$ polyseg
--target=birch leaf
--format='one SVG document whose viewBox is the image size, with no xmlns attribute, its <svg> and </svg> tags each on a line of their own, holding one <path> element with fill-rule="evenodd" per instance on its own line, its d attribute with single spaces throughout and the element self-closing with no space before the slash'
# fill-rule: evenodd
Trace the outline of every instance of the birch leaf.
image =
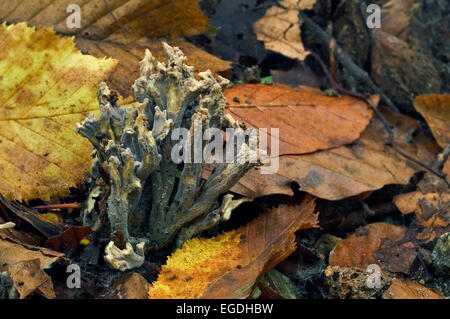
<svg viewBox="0 0 450 319">
<path fill-rule="evenodd" d="M 117 64 L 114 59 L 99 59 L 83 54 L 76 48 L 72 38 L 57 37 L 52 29 L 28 27 L 24 22 L 14 25 L 0 25 L 0 42 L 2 46 L 0 59 L 0 193 L 11 200 L 29 200 L 35 198 L 47 200 L 52 197 L 69 195 L 69 187 L 76 186 L 91 165 L 91 145 L 75 132 L 76 124 L 98 108 L 96 98 L 97 86 Z"/>
</svg>

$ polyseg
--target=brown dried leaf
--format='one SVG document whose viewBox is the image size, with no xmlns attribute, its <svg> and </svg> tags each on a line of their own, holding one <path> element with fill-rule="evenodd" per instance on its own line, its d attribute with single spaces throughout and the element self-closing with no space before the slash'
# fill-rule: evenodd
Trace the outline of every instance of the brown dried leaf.
<svg viewBox="0 0 450 319">
<path fill-rule="evenodd" d="M 124 36 L 137 38 L 144 35 L 150 37 L 159 37 L 166 36 L 177 37 L 198 34 L 204 32 L 208 24 L 208 20 L 198 6 L 198 0 L 191 1 L 181 0 L 94 0 L 81 0 L 76 2 L 81 8 L 81 28 L 70 28 L 66 19 L 72 14 L 66 10 L 75 1 L 69 0 L 30 0 L 28 1 L 4 1 L 0 2 L 0 19 L 11 23 L 24 21 L 28 21 L 30 25 L 39 26 L 54 27 L 57 32 L 70 35 L 82 35 L 87 38 L 99 40 Z"/>
<path fill-rule="evenodd" d="M 403 157 L 384 144 L 388 139 L 384 128 L 379 118 L 374 118 L 371 123 L 361 135 L 360 139 L 352 144 L 310 154 L 294 156 L 290 155 L 280 156 L 278 173 L 269 175 L 262 175 L 257 168 L 249 171 L 231 190 L 248 197 L 257 197 L 270 194 L 292 194 L 291 182 L 297 182 L 301 190 L 328 200 L 337 200 L 360 194 L 367 191 L 379 189 L 387 184 L 406 184 L 414 173 L 424 170 Z M 439 147 L 432 140 L 421 135 L 411 137 L 418 126 L 418 122 L 408 117 L 393 113 L 383 108 L 379 108 L 393 127 L 396 144 L 408 154 L 426 163 L 432 162 L 439 151 Z"/>
<path fill-rule="evenodd" d="M 414 105 L 417 111 L 424 117 L 439 145 L 444 148 L 448 144 L 450 144 L 450 93 L 445 95 L 424 95 L 417 97 L 414 101 Z"/>
<path fill-rule="evenodd" d="M 409 26 L 411 18 L 414 0 L 391 0 L 382 5 L 381 18 L 381 24 L 385 32 L 395 36 L 403 40 L 406 40 L 407 34 L 407 30 Z"/>
<path fill-rule="evenodd" d="M 436 293 L 431 290 L 416 283 L 410 280 L 402 280 L 394 279 L 389 289 L 384 292 L 383 297 L 385 299 L 444 299 L 440 294 Z"/>
<path fill-rule="evenodd" d="M 13 265 L 17 263 L 22 261 L 26 261 L 36 259 L 40 259 L 40 265 L 42 269 L 47 267 L 56 261 L 60 257 L 64 255 L 64 254 L 52 251 L 53 250 L 37 247 L 35 247 L 36 250 L 27 249 L 23 245 L 11 242 L 11 241 L 3 239 L 3 235 L 0 239 L 0 272 L 4 271 L 9 265 Z"/>
<path fill-rule="evenodd" d="M 130 273 L 122 275 L 114 284 L 113 287 L 113 294 L 107 297 L 109 299 L 148 299 L 148 292 L 150 285 L 145 278 L 141 275 L 137 273 Z"/>
<path fill-rule="evenodd" d="M 266 49 L 274 51 L 295 59 L 303 60 L 310 54 L 305 49 L 301 40 L 300 31 L 299 10 L 310 9 L 314 6 L 316 0 L 284 0 L 280 2 L 284 8 L 277 6 L 273 6 L 268 9 L 264 17 L 254 23 L 253 27 L 258 39 L 264 42 Z"/>
<path fill-rule="evenodd" d="M 150 298 L 247 298 L 259 275 L 268 271 L 292 253 L 296 249 L 294 232 L 300 229 L 316 227 L 318 223 L 317 214 L 314 214 L 315 204 L 314 198 L 308 196 L 300 206 L 290 206 L 282 205 L 264 214 L 247 225 L 235 231 L 231 231 L 211 239 L 203 239 L 195 238 L 186 243 L 167 260 L 167 264 L 163 266 L 157 281 L 152 286 L 149 291 Z"/>
<path fill-rule="evenodd" d="M 329 266 L 340 266 L 365 269 L 368 265 L 377 263 L 376 259 L 374 258 L 373 253 L 379 249 L 382 243 L 382 240 L 387 238 L 393 241 L 398 241 L 402 239 L 406 233 L 407 228 L 386 223 L 372 223 L 360 228 L 356 230 L 356 232 L 340 242 L 330 254 L 329 261 Z"/>
<path fill-rule="evenodd" d="M 37 290 L 43 294 L 46 298 L 51 299 L 57 298 L 56 297 L 51 279 L 42 269 L 40 263 L 40 259 L 34 259 L 30 260 L 24 260 L 9 266 L 8 271 L 16 289 L 22 299 L 26 298 L 30 294 Z"/>
<path fill-rule="evenodd" d="M 420 191 L 416 191 L 411 193 L 401 194 L 394 197 L 394 203 L 402 214 L 416 213 L 415 214 L 418 224 L 424 226 L 424 230 L 415 238 L 422 240 L 431 241 L 445 233 L 450 231 L 450 193 L 430 193 L 424 194 Z"/>
</svg>

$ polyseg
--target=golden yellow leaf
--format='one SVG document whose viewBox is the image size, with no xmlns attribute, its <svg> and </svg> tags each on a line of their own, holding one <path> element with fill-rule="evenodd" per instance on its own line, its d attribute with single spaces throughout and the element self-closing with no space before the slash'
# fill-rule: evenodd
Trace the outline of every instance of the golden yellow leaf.
<svg viewBox="0 0 450 319">
<path fill-rule="evenodd" d="M 149 296 L 156 299 L 165 298 L 247 298 L 258 276 L 268 271 L 292 253 L 296 248 L 294 232 L 300 229 L 316 227 L 318 223 L 317 214 L 314 214 L 315 202 L 313 196 L 307 196 L 300 206 L 292 206 L 282 205 L 262 215 L 262 216 L 237 230 L 228 232 L 211 239 L 194 238 L 187 242 L 168 259 L 166 265 L 163 266 L 158 278 L 149 290 Z"/>
<path fill-rule="evenodd" d="M 0 41 L 2 48 L 0 55 L 0 192 L 9 199 L 28 200 L 36 197 L 47 201 L 50 197 L 68 195 L 69 187 L 77 185 L 90 166 L 91 145 L 75 132 L 76 123 L 81 121 L 90 113 L 98 108 L 96 98 L 97 86 L 115 66 L 117 61 L 110 59 L 100 59 L 87 55 L 83 55 L 75 46 L 73 39 L 56 36 L 52 29 L 29 27 L 24 23 L 13 25 L 0 25 Z"/>
<path fill-rule="evenodd" d="M 310 54 L 305 49 L 301 41 L 300 32 L 299 10 L 310 9 L 314 6 L 316 0 L 284 0 L 280 2 L 284 8 L 277 6 L 273 6 L 268 9 L 264 17 L 254 23 L 253 27 L 258 39 L 264 42 L 266 49 L 274 51 L 295 59 L 303 60 Z"/>
</svg>

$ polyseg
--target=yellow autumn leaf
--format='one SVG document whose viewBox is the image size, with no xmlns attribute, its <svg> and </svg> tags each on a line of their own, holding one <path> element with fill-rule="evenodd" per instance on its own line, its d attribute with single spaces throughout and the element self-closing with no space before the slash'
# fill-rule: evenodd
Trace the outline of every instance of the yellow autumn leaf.
<svg viewBox="0 0 450 319">
<path fill-rule="evenodd" d="M 115 67 L 118 61 L 111 59 L 98 59 L 88 55 L 84 55 L 76 48 L 72 38 L 56 36 L 52 29 L 29 27 L 24 23 L 7 26 L 4 24 L 0 25 L 0 42 L 2 46 L 0 53 L 0 193 L 9 199 L 24 200 L 39 198 L 46 200 L 54 196 L 66 196 L 69 192 L 69 187 L 77 185 L 90 166 L 91 145 L 75 132 L 76 123 L 81 121 L 90 113 L 98 109 L 96 98 L 97 86 Z"/>
<path fill-rule="evenodd" d="M 301 205 L 295 206 L 281 205 L 277 208 L 269 211 L 240 229 L 228 232 L 211 239 L 195 238 L 185 243 L 182 248 L 174 252 L 168 259 L 166 265 L 163 265 L 158 278 L 149 289 L 149 296 L 154 299 L 175 298 L 195 299 L 200 298 L 244 298 L 248 297 L 257 278 L 262 274 L 268 271 L 291 254 L 296 248 L 294 231 L 314 227 L 318 225 L 317 214 L 314 214 L 315 203 L 314 197 L 308 195 Z"/>
</svg>

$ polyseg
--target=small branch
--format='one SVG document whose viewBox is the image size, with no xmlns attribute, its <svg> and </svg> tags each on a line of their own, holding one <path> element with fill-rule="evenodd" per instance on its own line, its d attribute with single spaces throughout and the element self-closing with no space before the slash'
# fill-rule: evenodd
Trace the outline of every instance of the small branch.
<svg viewBox="0 0 450 319">
<path fill-rule="evenodd" d="M 46 209 L 50 210 L 59 209 L 82 209 L 83 207 L 83 205 L 79 203 L 68 203 L 64 204 L 55 204 L 43 205 L 32 207 L 34 209 Z"/>
</svg>

